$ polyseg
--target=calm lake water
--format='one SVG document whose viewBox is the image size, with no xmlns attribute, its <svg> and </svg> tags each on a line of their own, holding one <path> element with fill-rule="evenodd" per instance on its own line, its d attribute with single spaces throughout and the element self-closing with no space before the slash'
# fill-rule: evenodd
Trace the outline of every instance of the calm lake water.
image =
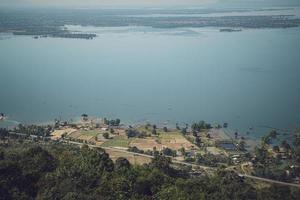
<svg viewBox="0 0 300 200">
<path fill-rule="evenodd" d="M 166 29 L 162 30 L 143 27 L 105 28 L 84 27 L 83 31 L 97 32 L 98 37 L 92 40 L 48 38 L 34 39 L 32 37 L 1 35 L 0 46 L 0 112 L 6 113 L 10 119 L 25 123 L 52 121 L 55 118 L 71 119 L 85 113 L 94 116 L 118 117 L 127 122 L 136 122 L 149 120 L 153 122 L 189 122 L 203 120 L 222 123 L 227 121 L 232 129 L 246 130 L 250 127 L 270 126 L 280 128 L 300 127 L 300 28 L 247 30 L 241 32 L 227 33 L 221 32 L 217 29 Z"/>
</svg>

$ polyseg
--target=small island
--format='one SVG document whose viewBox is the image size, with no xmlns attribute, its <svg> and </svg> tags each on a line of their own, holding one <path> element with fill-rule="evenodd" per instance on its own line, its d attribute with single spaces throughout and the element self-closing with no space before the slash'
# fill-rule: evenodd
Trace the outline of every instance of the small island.
<svg viewBox="0 0 300 200">
<path fill-rule="evenodd" d="M 241 29 L 232 29 L 228 28 L 227 28 L 220 29 L 220 32 L 239 32 L 243 30 Z"/>
</svg>

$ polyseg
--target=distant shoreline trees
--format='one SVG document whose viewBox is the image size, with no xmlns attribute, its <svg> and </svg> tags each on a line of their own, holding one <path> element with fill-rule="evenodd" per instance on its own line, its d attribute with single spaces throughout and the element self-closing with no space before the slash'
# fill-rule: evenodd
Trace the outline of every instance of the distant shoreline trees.
<svg viewBox="0 0 300 200">
<path fill-rule="evenodd" d="M 122 121 L 118 118 L 116 119 L 112 119 L 110 120 L 106 118 L 104 118 L 103 121 L 105 125 L 115 126 L 119 126 L 121 122 Z"/>
</svg>

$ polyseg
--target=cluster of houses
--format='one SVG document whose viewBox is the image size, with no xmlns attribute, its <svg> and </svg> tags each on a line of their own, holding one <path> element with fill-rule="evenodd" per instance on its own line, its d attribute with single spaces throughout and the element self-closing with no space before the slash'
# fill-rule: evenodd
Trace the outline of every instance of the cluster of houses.
<svg viewBox="0 0 300 200">
<path fill-rule="evenodd" d="M 73 128 L 87 131 L 90 130 L 99 129 L 99 128 L 104 131 L 108 131 L 111 128 L 120 128 L 120 126 L 113 126 L 107 125 L 104 123 L 104 119 L 94 119 L 90 118 L 87 114 L 82 114 L 81 117 L 80 122 L 74 123 L 66 121 L 62 121 L 57 119 L 55 119 L 55 127 L 56 129 Z"/>
</svg>

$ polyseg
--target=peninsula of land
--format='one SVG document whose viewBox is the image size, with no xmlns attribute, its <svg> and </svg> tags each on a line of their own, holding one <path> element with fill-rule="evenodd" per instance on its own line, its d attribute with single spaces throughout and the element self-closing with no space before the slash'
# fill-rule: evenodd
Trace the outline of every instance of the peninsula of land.
<svg viewBox="0 0 300 200">
<path fill-rule="evenodd" d="M 218 16 L 217 14 L 221 12 L 227 13 L 234 12 L 229 10 L 192 9 L 183 9 L 179 10 L 169 9 L 150 10 L 144 9 L 122 9 L 78 10 L 48 9 L 43 11 L 31 10 L 17 10 L 0 10 L 0 32 L 9 32 L 15 35 L 26 35 L 33 36 L 36 40 L 40 37 L 78 38 L 79 39 L 92 39 L 98 35 L 91 33 L 72 32 L 64 28 L 65 25 L 79 25 L 84 26 L 107 27 L 143 26 L 163 29 L 170 28 L 188 28 L 212 27 L 221 28 L 220 32 L 232 32 L 239 31 L 245 28 L 251 28 L 255 29 L 266 28 L 287 28 L 298 27 L 300 24 L 300 19 L 292 15 L 282 15 L 284 14 L 270 15 L 232 15 Z M 207 16 L 204 14 L 214 14 L 215 12 L 216 16 Z M 237 10 L 243 14 L 244 10 Z M 267 13 L 268 10 L 261 10 Z"/>
</svg>

